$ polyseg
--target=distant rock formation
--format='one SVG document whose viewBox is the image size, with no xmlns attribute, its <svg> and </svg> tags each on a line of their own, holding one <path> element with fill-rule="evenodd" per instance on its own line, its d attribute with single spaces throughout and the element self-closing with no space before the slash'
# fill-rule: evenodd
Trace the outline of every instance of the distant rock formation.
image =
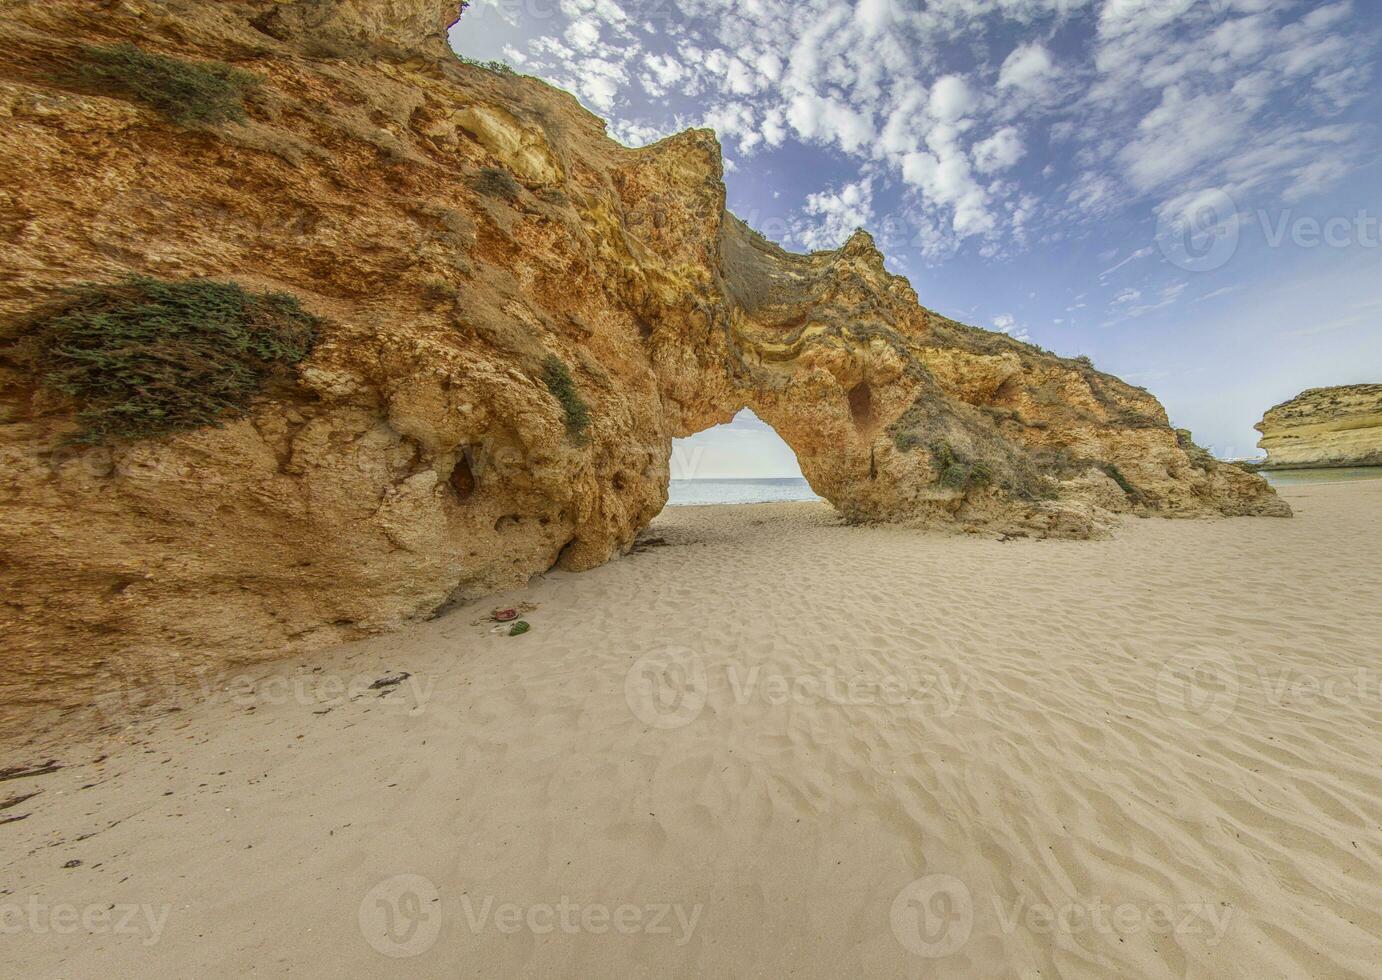
<svg viewBox="0 0 1382 980">
<path fill-rule="evenodd" d="M 1255 427 L 1263 436 L 1258 445 L 1269 454 L 1261 468 L 1266 470 L 1300 468 L 1382 466 L 1382 384 L 1361 384 L 1307 390 L 1288 401 L 1269 409 Z"/>
<path fill-rule="evenodd" d="M 454 0 L 103 0 L 9 0 L 0 69 L 0 274 L 0 321 L 21 325 L 75 283 L 199 277 L 293 297 L 321 324 L 312 352 L 225 424 L 135 441 L 74 444 L 81 405 L 0 350 L 0 575 L 4 681 L 13 697 L 34 697 L 44 679 L 101 690 L 117 678 L 283 654 L 390 629 L 456 602 L 520 584 L 553 566 L 587 570 L 626 550 L 667 501 L 670 443 L 752 409 L 792 446 L 812 487 L 851 520 L 1071 538 L 1101 533 L 1114 515 L 1290 515 L 1264 479 L 1216 461 L 1173 430 L 1155 397 L 1091 366 L 930 312 L 861 231 L 838 250 L 796 256 L 767 241 L 726 211 L 720 148 L 712 132 L 694 129 L 637 151 L 618 145 L 574 98 L 537 80 L 462 62 L 441 43 L 461 6 Z M 92 48 L 133 44 L 100 57 L 145 67 L 138 73 L 82 74 Z M 169 109 L 191 89 L 215 102 Z M 158 86 L 192 72 L 199 86 Z"/>
</svg>

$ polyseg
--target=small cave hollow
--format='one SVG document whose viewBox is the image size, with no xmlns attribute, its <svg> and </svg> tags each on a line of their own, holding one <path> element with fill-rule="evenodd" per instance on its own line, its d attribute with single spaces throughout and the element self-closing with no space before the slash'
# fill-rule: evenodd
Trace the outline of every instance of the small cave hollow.
<svg viewBox="0 0 1382 980">
<path fill-rule="evenodd" d="M 849 390 L 847 397 L 852 419 L 856 428 L 861 431 L 869 428 L 874 424 L 873 396 L 870 384 L 866 381 L 861 381 Z"/>
<path fill-rule="evenodd" d="M 464 501 L 472 497 L 476 489 L 476 481 L 467 455 L 463 453 L 458 459 L 448 478 L 448 482 L 459 500 Z"/>
</svg>

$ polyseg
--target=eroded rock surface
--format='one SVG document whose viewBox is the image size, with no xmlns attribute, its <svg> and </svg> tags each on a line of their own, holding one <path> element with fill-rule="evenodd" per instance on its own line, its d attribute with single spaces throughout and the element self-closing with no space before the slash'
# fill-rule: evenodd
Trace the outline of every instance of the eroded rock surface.
<svg viewBox="0 0 1382 980">
<path fill-rule="evenodd" d="M 449 57 L 440 44 L 459 4 L 440 0 L 242 0 L 211 4 L 181 0 L 23 0 L 4 5 L 7 46 L 0 53 L 0 269 L 0 317 L 11 323 L 75 282 L 116 280 L 132 272 L 170 279 L 201 276 L 294 294 L 325 323 L 322 342 L 296 370 L 296 382 L 230 423 L 154 441 L 85 448 L 70 446 L 73 410 L 2 361 L 5 698 L 62 704 L 155 674 L 279 655 L 394 627 L 552 568 L 590 569 L 625 550 L 666 501 L 670 442 L 753 409 L 793 447 L 812 486 L 849 518 L 1048 537 L 1100 534 L 1113 513 L 1289 515 L 1264 480 L 1186 449 L 1154 397 L 1092 367 L 931 313 L 862 232 L 836 251 L 793 256 L 726 213 L 720 149 L 711 131 L 690 131 L 641 150 L 620 147 L 574 99 L 533 79 L 494 73 Z M 60 81 L 88 46 L 126 42 L 186 60 L 220 60 L 261 77 L 244 123 L 183 129 L 130 98 Z M 553 357 L 568 367 L 591 422 L 576 432 L 543 375 Z"/>
<path fill-rule="evenodd" d="M 1269 453 L 1263 469 L 1382 466 L 1382 384 L 1360 384 L 1307 390 L 1294 398 L 1270 409 L 1255 427 L 1263 435 L 1258 445 Z"/>
</svg>

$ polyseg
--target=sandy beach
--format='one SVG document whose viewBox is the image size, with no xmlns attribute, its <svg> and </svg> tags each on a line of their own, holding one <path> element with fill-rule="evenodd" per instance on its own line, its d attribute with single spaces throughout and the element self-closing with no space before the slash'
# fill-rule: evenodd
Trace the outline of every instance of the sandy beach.
<svg viewBox="0 0 1382 980">
<path fill-rule="evenodd" d="M 1382 482 L 1284 487 L 1295 520 L 1130 520 L 1111 541 L 1013 541 L 841 525 L 829 507 L 810 503 L 666 509 L 635 554 L 584 574 L 558 574 L 403 632 L 189 690 L 179 704 L 77 745 L 49 730 L 6 752 L 6 766 L 58 761 L 60 770 L 5 780 L 0 797 L 34 795 L 0 811 L 3 855 L 4 958 L 11 976 L 592 977 L 1371 977 L 1382 963 L 1382 567 Z M 531 633 L 510 639 L 479 621 L 491 607 L 525 602 Z"/>
</svg>

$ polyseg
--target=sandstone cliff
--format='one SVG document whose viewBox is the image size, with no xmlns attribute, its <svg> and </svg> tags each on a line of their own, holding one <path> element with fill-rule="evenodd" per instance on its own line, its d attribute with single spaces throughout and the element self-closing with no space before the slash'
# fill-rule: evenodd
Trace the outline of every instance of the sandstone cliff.
<svg viewBox="0 0 1382 980">
<path fill-rule="evenodd" d="M 1269 409 L 1255 428 L 1263 434 L 1258 445 L 1269 453 L 1263 469 L 1382 466 L 1382 384 L 1362 384 L 1306 390 L 1295 398 Z"/>
<path fill-rule="evenodd" d="M 56 703 L 108 686 L 112 678 L 276 655 L 381 631 L 554 567 L 585 570 L 622 552 L 666 502 L 670 442 L 753 409 L 793 447 L 812 486 L 849 518 L 1044 536 L 1098 534 L 1111 515 L 1290 514 L 1261 478 L 1215 462 L 1173 431 L 1154 397 L 1092 367 L 931 313 L 862 232 L 836 251 L 795 256 L 766 241 L 726 212 L 720 149 L 711 131 L 690 131 L 636 151 L 609 140 L 601 121 L 544 83 L 467 64 L 447 54 L 442 38 L 459 11 L 455 0 L 225 0 L 7 0 L 0 66 L 0 270 L 0 319 L 17 342 L 0 360 L 6 698 L 34 698 L 43 680 Z M 38 311 L 79 282 L 116 283 L 135 272 L 168 283 L 199 277 L 292 296 L 321 323 L 314 349 L 242 413 L 227 413 L 223 423 L 140 440 L 73 441 L 80 405 L 36 376 L 19 351 Z M 127 81 L 82 68 L 122 42 L 191 65 L 226 62 L 203 87 L 235 106 L 179 115 Z"/>
</svg>

